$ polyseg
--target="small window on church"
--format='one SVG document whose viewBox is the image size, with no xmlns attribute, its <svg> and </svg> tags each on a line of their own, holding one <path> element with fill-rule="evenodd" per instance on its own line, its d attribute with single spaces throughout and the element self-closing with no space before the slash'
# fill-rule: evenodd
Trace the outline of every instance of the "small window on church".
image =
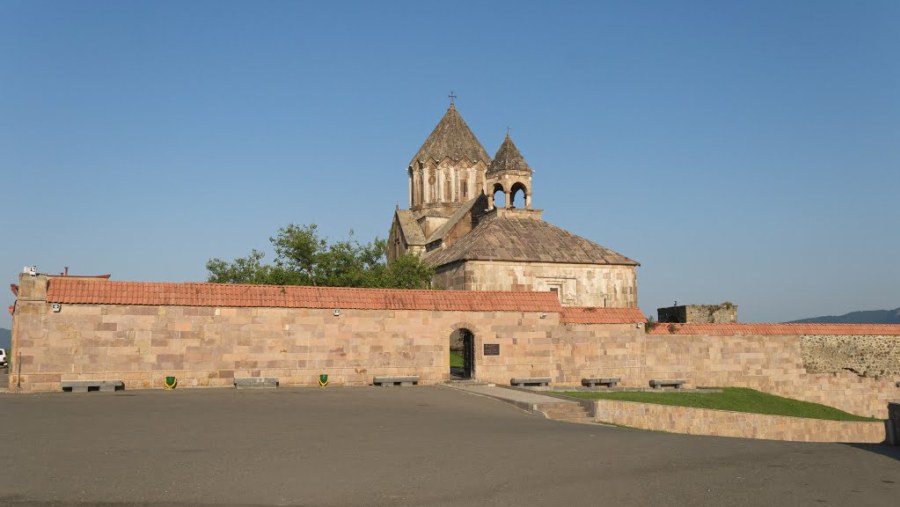
<svg viewBox="0 0 900 507">
<path fill-rule="evenodd" d="M 560 295 L 560 287 L 558 286 L 552 286 L 549 288 L 552 293 L 557 296 L 557 297 L 561 302 Z"/>
</svg>

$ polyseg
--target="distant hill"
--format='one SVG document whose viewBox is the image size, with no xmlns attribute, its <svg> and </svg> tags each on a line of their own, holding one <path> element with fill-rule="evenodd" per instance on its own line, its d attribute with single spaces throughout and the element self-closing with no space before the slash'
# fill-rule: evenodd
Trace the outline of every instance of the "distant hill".
<svg viewBox="0 0 900 507">
<path fill-rule="evenodd" d="M 838 316 L 823 316 L 791 321 L 788 323 L 835 323 L 858 324 L 900 324 L 900 308 L 892 310 L 857 311 Z"/>
<path fill-rule="evenodd" d="M 6 349 L 8 353 L 10 349 L 11 339 L 11 330 L 7 329 L 0 328 L 0 348 Z"/>
</svg>

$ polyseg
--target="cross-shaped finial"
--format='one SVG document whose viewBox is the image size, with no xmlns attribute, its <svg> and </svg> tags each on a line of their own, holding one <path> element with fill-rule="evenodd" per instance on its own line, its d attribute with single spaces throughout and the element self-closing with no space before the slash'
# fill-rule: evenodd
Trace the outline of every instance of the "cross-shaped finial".
<svg viewBox="0 0 900 507">
<path fill-rule="evenodd" d="M 508 125 L 506 128 L 506 136 L 509 137 L 510 131 L 511 129 Z"/>
<path fill-rule="evenodd" d="M 448 96 L 449 97 L 451 101 L 451 105 L 454 105 L 455 103 L 455 98 L 457 98 L 457 97 L 452 90 Z"/>
</svg>

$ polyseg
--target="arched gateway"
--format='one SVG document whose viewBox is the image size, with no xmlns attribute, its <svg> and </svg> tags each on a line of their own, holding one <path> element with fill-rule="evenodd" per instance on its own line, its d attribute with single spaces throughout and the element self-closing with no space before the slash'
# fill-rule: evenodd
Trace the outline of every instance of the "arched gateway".
<svg viewBox="0 0 900 507">
<path fill-rule="evenodd" d="M 474 378 L 475 372 L 475 336 L 468 328 L 458 328 L 449 336 L 450 376 L 451 379 L 470 379 Z"/>
</svg>

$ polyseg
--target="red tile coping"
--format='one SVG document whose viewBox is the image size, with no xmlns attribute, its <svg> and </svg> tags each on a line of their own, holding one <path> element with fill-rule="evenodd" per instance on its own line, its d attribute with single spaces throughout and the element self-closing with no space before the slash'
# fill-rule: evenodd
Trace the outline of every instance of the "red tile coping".
<svg viewBox="0 0 900 507">
<path fill-rule="evenodd" d="M 560 317 L 561 323 L 586 324 L 610 324 L 633 323 L 641 323 L 646 322 L 646 318 L 639 308 L 605 308 L 583 307 L 563 307 Z"/>
<path fill-rule="evenodd" d="M 647 332 L 651 334 L 706 335 L 867 335 L 900 335 L 900 325 L 894 324 L 774 324 L 739 323 L 717 324 L 679 324 L 657 323 Z"/>
<path fill-rule="evenodd" d="M 381 289 L 200 283 L 167 283 L 108 281 L 102 283 L 68 277 L 55 277 L 48 280 L 47 301 L 52 303 L 172 306 L 239 307 L 308 308 L 474 311 L 560 312 L 562 308 L 556 295 L 551 292 L 525 292 Z"/>
<path fill-rule="evenodd" d="M 76 279 L 96 281 L 108 281 L 112 274 L 90 275 L 78 275 L 62 274 L 62 273 L 58 275 L 45 275 L 49 278 L 63 278 Z"/>
</svg>

